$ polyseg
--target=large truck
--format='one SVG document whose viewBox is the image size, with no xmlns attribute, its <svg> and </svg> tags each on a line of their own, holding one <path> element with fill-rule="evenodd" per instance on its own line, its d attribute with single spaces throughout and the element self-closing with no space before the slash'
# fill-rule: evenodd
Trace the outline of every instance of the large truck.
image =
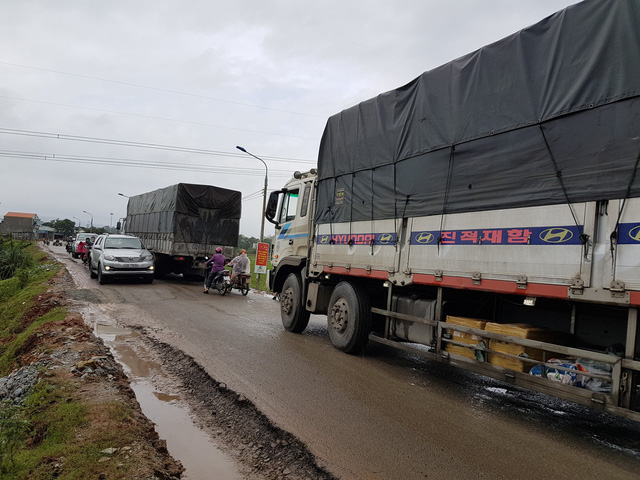
<svg viewBox="0 0 640 480">
<path fill-rule="evenodd" d="M 424 74 L 404 86 L 361 103 L 329 118 L 320 145 L 317 169 L 295 173 L 282 190 L 271 192 L 265 214 L 277 232 L 268 279 L 271 290 L 280 293 L 282 322 L 287 331 L 303 333 L 312 314 L 325 314 L 332 345 L 347 353 L 362 352 L 368 341 L 380 342 L 459 367 L 640 421 L 640 345 L 637 325 L 640 302 L 640 172 L 640 2 L 592 0 L 569 7 L 524 30 Z"/>
<path fill-rule="evenodd" d="M 241 192 L 214 186 L 181 183 L 138 195 L 129 198 L 123 230 L 140 238 L 143 242 L 154 254 L 156 276 L 163 276 L 169 273 L 181 274 L 191 277 L 202 277 L 204 273 L 206 257 L 214 253 L 216 247 L 222 247 L 225 256 L 232 256 L 238 243 L 239 225 L 241 214 Z"/>
</svg>

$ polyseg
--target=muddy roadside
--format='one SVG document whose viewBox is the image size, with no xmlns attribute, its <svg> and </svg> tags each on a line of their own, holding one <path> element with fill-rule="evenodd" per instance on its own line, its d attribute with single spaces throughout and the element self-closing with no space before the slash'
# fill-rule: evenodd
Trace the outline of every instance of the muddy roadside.
<svg viewBox="0 0 640 480">
<path fill-rule="evenodd" d="M 0 424 L 3 444 L 0 476 L 8 475 L 12 478 L 78 478 L 79 474 L 98 479 L 152 479 L 169 480 L 181 478 L 183 466 L 169 454 L 165 442 L 159 438 L 151 421 L 143 414 L 122 368 L 114 359 L 108 347 L 94 335 L 78 313 L 73 311 L 67 293 L 75 288 L 73 279 L 63 267 L 46 284 L 46 291 L 36 297 L 34 305 L 20 318 L 29 335 L 15 353 L 7 376 L 0 378 L 0 397 L 4 413 Z M 30 413 L 27 420 L 19 420 L 28 426 L 23 431 L 15 428 L 21 425 L 4 414 L 17 408 Z M 63 312 L 61 319 L 44 323 L 31 332 L 29 326 L 54 310 Z M 24 441 L 12 451 L 5 447 L 23 433 Z M 16 338 L 15 334 L 2 338 L 7 346 Z"/>
<path fill-rule="evenodd" d="M 217 381 L 189 356 L 169 345 L 154 338 L 152 327 L 136 329 L 133 335 L 126 339 L 127 347 L 133 349 L 139 357 L 155 366 L 155 371 L 142 380 L 150 383 L 158 392 L 168 392 L 175 398 L 172 402 L 187 412 L 193 421 L 235 464 L 239 473 L 243 478 L 260 480 L 289 479 L 332 479 L 336 478 L 320 466 L 304 444 L 290 434 L 277 427 L 246 398 L 227 388 L 225 384 Z M 122 327 L 127 325 L 126 319 L 101 318 L 100 309 L 91 309 L 90 304 L 96 300 L 90 289 L 75 289 L 70 289 L 67 298 L 71 299 L 73 308 L 84 315 L 87 328 L 99 330 L 98 325 L 114 325 Z M 107 344 L 118 359 L 117 345 L 107 340 Z M 141 379 L 138 374 L 129 379 L 138 383 Z M 106 344 L 99 337 L 95 339 L 100 345 Z M 76 265 L 69 265 L 76 276 Z M 211 460 L 203 459 L 204 463 Z"/>
</svg>

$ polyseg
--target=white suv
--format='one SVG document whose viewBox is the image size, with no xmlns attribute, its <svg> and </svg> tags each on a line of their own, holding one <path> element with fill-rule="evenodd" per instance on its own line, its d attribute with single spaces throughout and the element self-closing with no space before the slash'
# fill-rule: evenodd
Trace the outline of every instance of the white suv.
<svg viewBox="0 0 640 480">
<path fill-rule="evenodd" d="M 98 278 L 99 284 L 105 284 L 109 277 L 140 277 L 147 283 L 152 283 L 154 278 L 154 259 L 152 253 L 146 249 L 139 238 L 131 235 L 116 235 L 104 234 L 98 236 L 89 254 L 89 267 L 91 278 Z"/>
</svg>

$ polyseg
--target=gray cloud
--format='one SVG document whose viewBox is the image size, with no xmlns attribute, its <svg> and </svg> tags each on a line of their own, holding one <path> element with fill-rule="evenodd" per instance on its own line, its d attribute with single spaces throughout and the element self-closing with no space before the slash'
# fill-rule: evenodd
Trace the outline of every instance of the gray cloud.
<svg viewBox="0 0 640 480">
<path fill-rule="evenodd" d="M 257 155 L 300 159 L 297 163 L 269 160 L 270 188 L 279 188 L 293 171 L 313 166 L 326 117 L 370 97 L 405 84 L 424 71 L 429 70 L 534 23 L 575 1 L 571 0 L 459 0 L 455 2 L 407 0 L 401 2 L 332 0 L 320 2 L 300 2 L 295 0 L 218 2 L 204 1 L 55 1 L 39 0 L 26 2 L 3 2 L 0 8 L 0 78 L 0 128 L 183 146 L 230 153 L 226 156 L 191 154 L 81 142 L 1 134 L 2 150 L 160 162 L 235 169 L 235 173 L 158 170 L 0 156 L 0 216 L 9 211 L 33 212 L 46 219 L 80 217 L 85 223 L 89 218 L 82 210 L 93 212 L 95 225 L 109 225 L 111 211 L 116 219 L 126 213 L 126 201 L 116 193 L 137 194 L 179 182 L 205 183 L 240 190 L 245 196 L 262 189 L 264 170 L 258 160 L 237 156 L 236 145 L 242 145 Z M 258 236 L 261 199 L 244 204 L 241 234 Z"/>
</svg>

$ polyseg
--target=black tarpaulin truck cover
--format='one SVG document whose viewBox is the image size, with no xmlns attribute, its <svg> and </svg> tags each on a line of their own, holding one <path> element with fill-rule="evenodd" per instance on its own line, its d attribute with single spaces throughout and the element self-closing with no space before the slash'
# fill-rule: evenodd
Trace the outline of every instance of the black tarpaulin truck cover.
<svg viewBox="0 0 640 480">
<path fill-rule="evenodd" d="M 524 30 L 426 73 L 404 86 L 340 112 L 329 119 L 321 141 L 318 165 L 319 178 L 316 222 L 324 223 L 406 217 L 620 198 L 627 196 L 640 148 L 640 0 L 588 0 L 565 9 Z M 640 173 L 632 183 L 628 197 L 640 197 Z"/>
<path fill-rule="evenodd" d="M 130 197 L 128 203 L 126 228 L 127 232 L 138 234 L 148 233 L 173 234 L 173 242 L 207 244 L 218 244 L 228 246 L 236 246 L 238 241 L 239 225 L 241 214 L 241 192 L 208 185 L 179 183 L 171 186 L 135 196 Z"/>
</svg>

